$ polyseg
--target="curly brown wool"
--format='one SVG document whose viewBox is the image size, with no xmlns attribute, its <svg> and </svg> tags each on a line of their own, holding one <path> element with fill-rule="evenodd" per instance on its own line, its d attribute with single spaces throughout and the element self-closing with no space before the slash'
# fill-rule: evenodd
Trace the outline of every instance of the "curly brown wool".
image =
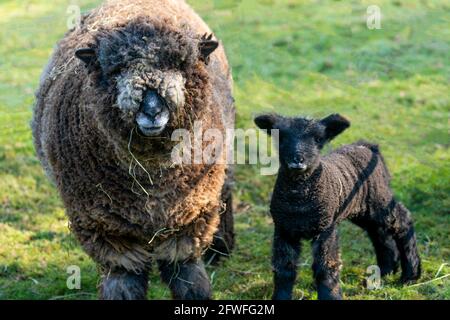
<svg viewBox="0 0 450 320">
<path fill-rule="evenodd" d="M 176 142 L 170 141 L 171 133 L 178 128 L 192 129 L 193 120 L 202 120 L 203 129 L 216 128 L 223 131 L 234 126 L 234 108 L 232 94 L 232 78 L 222 45 L 213 52 L 207 52 L 204 35 L 212 33 L 197 14 L 181 0 L 166 1 L 158 0 L 110 1 L 83 17 L 80 26 L 68 32 L 58 44 L 42 76 L 36 99 L 32 125 L 34 141 L 38 156 L 48 175 L 55 184 L 65 205 L 71 228 L 85 250 L 99 265 L 104 272 L 101 297 L 107 299 L 145 299 L 147 285 L 146 276 L 152 260 L 158 261 L 163 279 L 168 282 L 175 298 L 210 298 L 209 284 L 200 257 L 213 241 L 220 248 L 231 250 L 234 240 L 231 205 L 231 191 L 232 169 L 223 164 L 173 165 L 169 154 Z M 158 137 L 149 137 L 139 134 L 134 121 L 143 92 L 148 89 L 155 89 L 166 100 L 171 112 L 170 120 L 164 132 Z M 75 51 L 82 47 L 95 52 L 95 59 L 82 61 L 75 58 Z M 172 273 L 176 267 L 187 277 L 198 280 L 196 284 L 181 281 Z"/>
</svg>

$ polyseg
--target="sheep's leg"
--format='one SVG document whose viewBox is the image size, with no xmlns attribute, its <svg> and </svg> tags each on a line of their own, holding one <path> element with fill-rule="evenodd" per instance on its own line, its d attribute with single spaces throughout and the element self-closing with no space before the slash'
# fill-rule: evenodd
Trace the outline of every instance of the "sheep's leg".
<svg viewBox="0 0 450 320">
<path fill-rule="evenodd" d="M 293 288 L 297 274 L 297 264 L 300 252 L 300 239 L 292 239 L 282 234 L 276 227 L 275 229 L 273 247 L 272 265 L 274 274 L 274 290 L 272 299 L 277 300 L 288 300 L 292 299 L 292 294 Z"/>
<path fill-rule="evenodd" d="M 121 269 L 113 272 L 112 271 L 103 276 L 102 282 L 100 288 L 100 298 L 106 300 L 146 300 L 148 284 L 148 276 L 146 272 L 138 274 Z"/>
<path fill-rule="evenodd" d="M 415 232 L 410 213 L 401 203 L 397 202 L 396 201 L 391 212 L 391 216 L 393 220 L 389 226 L 392 231 L 394 239 L 397 245 L 399 251 L 402 271 L 401 281 L 405 283 L 411 282 L 418 279 L 421 273 L 421 264 L 417 249 Z"/>
<path fill-rule="evenodd" d="M 229 167 L 227 170 L 227 179 L 222 189 L 221 196 L 222 202 L 224 205 L 224 210 L 221 214 L 218 230 L 214 235 L 213 243 L 204 255 L 204 261 L 207 263 L 215 264 L 224 256 L 228 256 L 231 252 L 234 246 L 234 240 L 235 236 L 234 231 L 234 222 L 232 202 L 232 194 L 233 172 Z"/>
<path fill-rule="evenodd" d="M 322 233 L 313 241 L 313 251 L 314 259 L 313 266 L 313 271 L 318 293 L 318 300 L 338 300 L 342 299 L 339 283 L 339 276 L 341 264 L 338 242 L 337 229 L 334 227 Z"/>
<path fill-rule="evenodd" d="M 173 263 L 165 261 L 158 261 L 158 264 L 162 279 L 169 287 L 172 293 L 173 299 L 190 300 L 204 300 L 211 299 L 211 289 L 210 282 L 203 263 L 201 260 L 189 260 L 184 262 L 177 262 Z"/>
</svg>

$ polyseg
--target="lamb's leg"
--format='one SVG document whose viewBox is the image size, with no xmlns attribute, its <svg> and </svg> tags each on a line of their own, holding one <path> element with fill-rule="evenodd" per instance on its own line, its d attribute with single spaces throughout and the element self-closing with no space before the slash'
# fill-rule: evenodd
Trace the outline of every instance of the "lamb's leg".
<svg viewBox="0 0 450 320">
<path fill-rule="evenodd" d="M 173 299 L 190 300 L 204 300 L 211 299 L 211 289 L 210 282 L 203 263 L 201 260 L 189 260 L 184 262 L 177 262 L 173 263 L 165 261 L 158 261 L 158 264 L 162 279 L 169 287 L 172 293 Z"/>
<path fill-rule="evenodd" d="M 373 245 L 376 254 L 377 264 L 380 269 L 381 276 L 396 272 L 399 265 L 399 252 L 395 241 L 392 235 L 387 231 L 385 226 L 379 226 L 379 223 L 374 218 L 358 217 L 351 220 L 354 223 L 366 231 Z"/>
<path fill-rule="evenodd" d="M 146 300 L 148 284 L 148 276 L 146 272 L 138 274 L 121 269 L 118 269 L 102 276 L 102 282 L 100 286 L 100 298 L 106 300 Z"/>
<path fill-rule="evenodd" d="M 297 274 L 297 264 L 300 252 L 300 239 L 291 239 L 284 235 L 275 227 L 272 257 L 272 263 L 274 275 L 274 290 L 272 299 L 277 300 L 288 300 L 292 299 L 292 294 L 293 288 Z"/>
<path fill-rule="evenodd" d="M 367 231 L 370 238 L 374 247 L 378 266 L 382 277 L 391 273 L 396 273 L 398 268 L 399 262 L 399 252 L 395 241 L 392 236 L 384 231 L 380 228 L 373 230 L 371 229 Z"/>
<path fill-rule="evenodd" d="M 313 253 L 314 259 L 313 266 L 313 272 L 316 283 L 318 294 L 318 300 L 338 300 L 342 299 L 341 295 L 341 291 L 339 283 L 339 276 L 341 264 L 338 242 L 337 229 L 334 227 L 320 234 L 313 242 Z"/>
<path fill-rule="evenodd" d="M 375 252 L 377 260 L 378 267 L 380 268 L 381 276 L 384 276 L 391 273 L 396 273 L 399 265 L 399 252 L 395 241 L 391 234 L 389 234 L 385 228 L 373 226 L 368 226 L 370 227 L 365 228 L 373 245 Z"/>
<path fill-rule="evenodd" d="M 393 219 L 390 223 L 389 227 L 392 231 L 394 239 L 397 245 L 400 255 L 402 271 L 401 281 L 405 283 L 411 282 L 418 279 L 421 273 L 421 265 L 418 253 L 414 228 L 410 213 L 401 203 L 397 202 L 396 201 L 390 214 Z"/>
</svg>

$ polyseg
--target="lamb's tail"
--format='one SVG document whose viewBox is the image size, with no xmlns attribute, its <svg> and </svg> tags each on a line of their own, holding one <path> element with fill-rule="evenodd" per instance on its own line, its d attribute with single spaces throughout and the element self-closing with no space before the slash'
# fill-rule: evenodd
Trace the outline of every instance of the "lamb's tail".
<svg viewBox="0 0 450 320">
<path fill-rule="evenodd" d="M 361 141 L 356 142 L 356 145 L 365 147 L 372 151 L 376 157 L 377 156 L 381 161 L 384 169 L 385 177 L 386 181 L 390 182 L 391 180 L 391 176 L 389 172 L 384 158 L 380 150 L 380 148 L 378 144 L 371 143 L 363 140 L 359 140 Z"/>
<path fill-rule="evenodd" d="M 356 142 L 356 145 L 365 147 L 369 149 L 373 152 L 381 155 L 380 149 L 378 144 L 371 143 L 363 140 L 359 140 L 361 141 Z"/>
</svg>

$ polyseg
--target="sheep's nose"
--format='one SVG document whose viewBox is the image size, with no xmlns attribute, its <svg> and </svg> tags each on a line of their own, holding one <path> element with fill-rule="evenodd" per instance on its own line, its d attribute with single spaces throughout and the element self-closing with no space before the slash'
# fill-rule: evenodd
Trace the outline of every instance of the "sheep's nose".
<svg viewBox="0 0 450 320">
<path fill-rule="evenodd" d="M 169 110 L 163 98 L 158 94 L 156 90 L 149 90 L 144 93 L 143 99 L 140 110 L 136 115 L 135 121 L 141 133 L 146 136 L 152 136 L 159 135 L 165 128 L 169 120 L 170 114 Z"/>
<path fill-rule="evenodd" d="M 149 90 L 145 92 L 142 103 L 142 112 L 147 115 L 151 117 L 155 117 L 160 113 L 161 113 L 164 107 L 165 103 L 163 98 L 158 94 L 156 90 Z"/>
</svg>

